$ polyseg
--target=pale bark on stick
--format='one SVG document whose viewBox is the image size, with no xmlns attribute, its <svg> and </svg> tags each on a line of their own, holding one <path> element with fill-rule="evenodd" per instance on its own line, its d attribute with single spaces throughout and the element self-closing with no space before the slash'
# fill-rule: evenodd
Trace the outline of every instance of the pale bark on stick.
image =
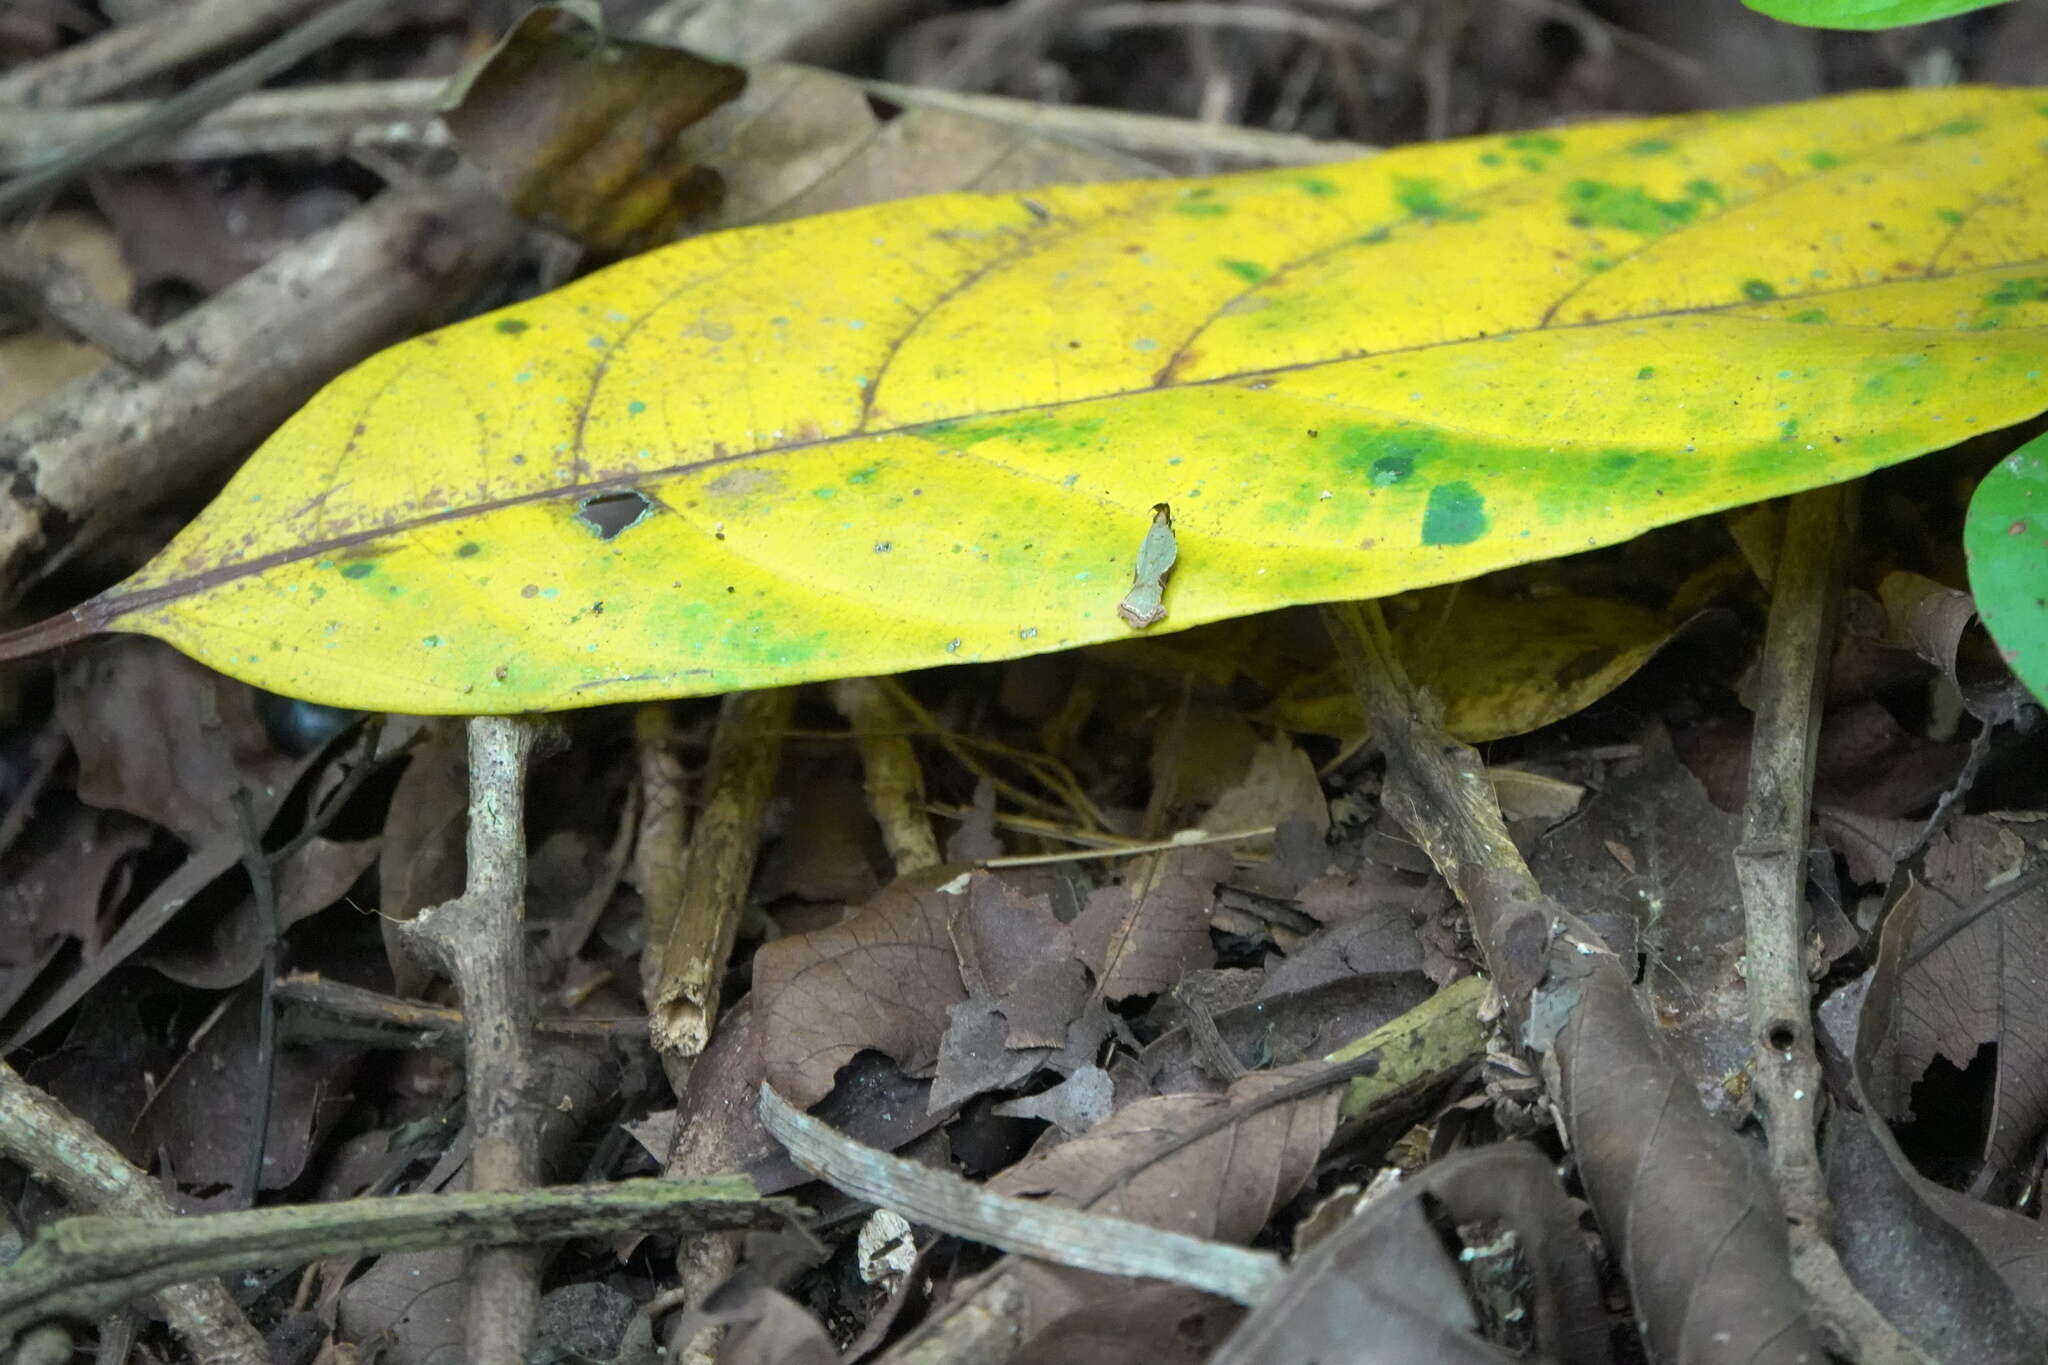
<svg viewBox="0 0 2048 1365">
<path fill-rule="evenodd" d="M 148 375 L 112 363 L 57 390 L 0 426 L 0 475 L 9 485 L 0 502 L 0 603 L 10 602 L 47 573 L 158 500 L 217 476 L 343 368 L 441 317 L 519 238 L 517 222 L 487 186 L 467 175 L 387 192 L 339 225 L 296 245 L 160 332 L 169 357 Z M 98 625 L 78 610 L 52 620 L 22 652 L 86 635 Z"/>
<path fill-rule="evenodd" d="M 1792 1250 L 1792 1268 L 1818 1316 L 1845 1354 L 1868 1365 L 1904 1365 L 1924 1359 L 1851 1282 L 1830 1239 L 1831 1213 L 1816 1140 L 1822 1079 L 1812 1028 L 1811 984 L 1805 968 L 1807 855 L 1812 784 L 1826 675 L 1846 554 L 1853 537 L 1859 488 L 1835 484 L 1792 498 L 1776 570 L 1764 647 L 1741 842 L 1734 855 L 1745 918 L 1745 972 L 1755 1063 L 1753 1077 Z"/>
<path fill-rule="evenodd" d="M 98 164 L 106 168 L 212 160 L 253 155 L 305 153 L 328 156 L 355 147 L 387 144 L 441 146 L 450 140 L 433 107 L 446 84 L 443 80 L 411 78 L 252 91 L 188 127 L 141 144 L 110 150 Z M 136 100 L 69 108 L 11 110 L 0 121 L 0 174 L 15 174 L 90 138 L 97 138 L 146 116 L 157 102 Z"/>
<path fill-rule="evenodd" d="M 413 1194 L 185 1217 L 162 1221 L 98 1215 L 62 1219 L 45 1227 L 0 1279 L 0 1349 L 20 1333 L 51 1318 L 96 1318 L 133 1296 L 197 1278 L 327 1257 L 394 1253 L 454 1246 L 529 1244 L 622 1233 L 772 1226 L 789 1222 L 798 1210 L 785 1200 L 761 1199 L 745 1176 L 727 1176 L 700 1182 L 648 1179 L 500 1193 Z M 525 1357 L 479 1354 L 472 1345 L 469 1360 L 496 1362 Z"/>
<path fill-rule="evenodd" d="M 325 0 L 188 0 L 138 21 L 120 26 L 0 77 L 0 104 L 47 106 L 89 102 L 198 57 L 267 33 L 319 8 Z"/>
<path fill-rule="evenodd" d="M 155 1184 L 85 1123 L 0 1060 L 0 1151 L 59 1192 L 76 1209 L 156 1222 L 177 1219 L 177 1213 Z M 196 1277 L 162 1287 L 156 1296 L 170 1322 L 198 1359 L 213 1365 L 263 1365 L 270 1359 L 267 1346 L 217 1278 Z"/>
<path fill-rule="evenodd" d="M 470 1188 L 479 1193 L 518 1191 L 534 1187 L 539 1178 L 539 1114 L 532 1035 L 534 1001 L 526 969 L 523 915 L 526 863 L 524 812 L 525 771 L 535 732 L 531 722 L 509 717 L 476 717 L 469 722 L 470 806 L 467 879 L 462 897 L 423 911 L 402 930 L 408 944 L 446 973 L 458 986 L 464 1010 L 467 1126 L 471 1135 Z M 523 1360 L 538 1306 L 538 1262 L 530 1248 L 503 1246 L 478 1251 L 470 1264 L 465 1336 L 470 1360 Z"/>
<path fill-rule="evenodd" d="M 1510 837 L 1477 753 L 1446 736 L 1409 685 L 1376 604 L 1349 602 L 1324 607 L 1325 621 L 1387 761 L 1385 804 L 1419 844 L 1471 914 L 1473 933 L 1509 1005 L 1510 1017 L 1540 1060 L 1580 1166 L 1590 1203 L 1636 1295 L 1636 1314 L 1652 1357 L 1714 1365 L 1801 1365 L 1826 1358 L 1790 1273 L 1790 1258 L 1775 1192 L 1737 1136 L 1706 1113 L 1692 1084 L 1657 1042 L 1614 955 L 1584 923 L 1544 894 Z"/>
<path fill-rule="evenodd" d="M 914 748 L 906 734 L 909 719 L 895 707 L 888 692 L 873 678 L 854 678 L 835 681 L 829 689 L 834 705 L 854 729 L 863 764 L 864 786 L 868 802 L 898 877 L 939 864 L 942 859 L 925 807 L 923 773 Z"/>
<path fill-rule="evenodd" d="M 721 982 L 728 965 L 759 848 L 761 827 L 795 696 L 792 688 L 733 694 L 723 699 L 705 780 L 705 805 L 692 833 L 684 897 L 662 951 L 662 970 L 650 1004 L 651 1032 L 665 1058 L 694 1058 L 707 1044 L 718 1013 Z"/>
</svg>

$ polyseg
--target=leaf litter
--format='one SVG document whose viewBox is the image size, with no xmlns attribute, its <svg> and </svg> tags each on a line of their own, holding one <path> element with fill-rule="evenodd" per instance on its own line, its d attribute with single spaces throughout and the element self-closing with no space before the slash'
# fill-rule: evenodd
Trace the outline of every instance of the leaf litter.
<svg viewBox="0 0 2048 1365">
<path fill-rule="evenodd" d="M 1596 1037 L 1559 1135 L 1553 1087 L 1471 974 L 1480 957 L 1455 897 L 1383 805 L 1382 769 L 1314 618 L 1282 613 L 1087 651 L 907 678 L 906 729 L 951 863 L 896 878 L 844 722 L 806 698 L 758 841 L 764 848 L 717 1032 L 693 1065 L 663 1067 L 644 1042 L 642 894 L 627 864 L 635 724 L 614 709 L 575 718 L 537 764 L 526 890 L 543 1035 L 586 1040 L 545 1054 L 533 1082 L 551 1121 L 541 1155 L 555 1180 L 747 1171 L 762 1192 L 800 1191 L 823 1242 L 797 1255 L 666 1235 L 569 1243 L 548 1265 L 539 1356 L 644 1361 L 675 1322 L 644 1309 L 680 1282 L 695 1319 L 731 1324 L 719 1358 L 753 1365 L 896 1354 L 970 1304 L 1002 1306 L 1016 1361 L 1308 1360 L 1375 1338 L 1404 1358 L 1601 1360 L 1642 1321 L 1726 1333 L 1745 1350 L 1796 1319 L 1768 1264 L 1649 1277 L 1623 1248 L 1688 1247 L 1710 1216 L 1774 1217 L 1766 1186 L 1670 1140 L 1601 1149 L 1656 1108 Z M 373 755 L 348 735 L 304 745 L 279 701 L 133 640 L 88 646 L 25 683 L 0 744 L 0 1008 L 14 1065 L 109 1136 L 191 1210 L 242 1201 L 261 1092 L 269 1092 L 258 1203 L 459 1187 L 467 1160 L 461 1063 L 405 1012 L 456 1000 L 386 929 L 461 892 L 469 802 L 462 730 L 389 724 Z M 1943 518 L 1975 454 L 1881 482 L 1833 682 L 1811 872 L 1812 970 L 1825 990 L 1865 980 L 1864 1028 L 1825 1135 L 1845 1261 L 1870 1299 L 1952 1360 L 2037 1355 L 2044 1286 L 2030 1162 L 2044 1127 L 2026 927 L 2037 910 L 2041 793 L 2026 702 L 1977 633 Z M 1489 776 L 1544 882 L 1641 970 L 1634 997 L 1691 1088 L 1743 1121 L 1741 942 L 1728 862 L 1747 751 L 1743 678 L 1760 590 L 1722 528 L 1699 522 L 1611 550 L 1389 602 L 1392 630 L 1456 734 L 1488 741 Z M 880 104 L 839 75 L 762 66 L 661 164 L 662 212 L 708 205 L 698 167 L 716 162 L 729 179 L 706 224 L 781 220 L 916 190 L 1151 173 L 1127 152 L 1047 139 L 997 117 Z M 974 1174 L 990 1189 L 1290 1255 L 1281 1290 L 1253 1313 L 1192 1289 L 990 1254 L 936 1226 L 911 1226 L 912 1267 L 884 1289 L 862 1278 L 865 1207 L 809 1180 L 762 1127 L 753 1101 L 764 1079 L 859 1145 Z M 446 1359 L 461 1349 L 463 1256 L 445 1250 L 324 1266 L 295 1300 L 293 1275 L 272 1275 L 252 1309 L 278 1351 L 382 1341 L 388 1360 Z M 580 225 L 599 254 L 650 228 L 607 194 L 615 149 L 576 163 L 543 126 L 541 161 L 560 170 L 555 223 Z M 257 988 L 272 967 L 362 989 L 371 1012 L 343 1018 L 282 1003 L 270 1056 L 258 1029 Z M 341 205 L 333 181 L 224 188 L 186 174 L 185 193 L 307 224 Z M 700 810 L 709 711 L 673 711 L 678 800 Z M 219 244 L 204 258 L 135 249 L 127 270 L 217 288 Z M 248 881 L 239 791 L 275 860 L 267 910 Z M 1365 1037 L 1383 1040 L 1337 1082 L 1257 1107 Z M 1193 581 L 1132 560 L 1129 524 L 1116 574 L 1158 590 L 1161 610 Z M 15 1224 L 31 1231 L 62 1210 L 32 1184 L 0 1193 Z M 1410 1078 L 1446 998 L 1466 1031 Z M 1639 1186 L 1619 1220 L 1577 1202 L 1624 1177 Z M 1183 830 L 1242 837 L 1128 857 Z M 1036 867 L 983 866 L 1007 853 L 1070 855 Z M 687 1266 L 737 1266 L 722 1289 Z M 138 527 L 128 564 L 163 538 Z"/>
</svg>

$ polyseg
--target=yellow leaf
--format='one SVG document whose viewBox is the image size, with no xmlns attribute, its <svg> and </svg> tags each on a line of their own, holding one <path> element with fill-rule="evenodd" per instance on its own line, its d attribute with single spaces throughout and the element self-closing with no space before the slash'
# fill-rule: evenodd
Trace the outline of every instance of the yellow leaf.
<svg viewBox="0 0 2048 1365">
<path fill-rule="evenodd" d="M 730 690 L 1051 650 L 1127 636 L 1117 612 L 1154 504 L 1171 502 L 1180 548 L 1157 633 L 1292 603 L 1385 594 L 1622 540 L 1649 527 L 1859 474 L 2030 416 L 2048 405 L 2040 332 L 2048 317 L 2048 110 L 2039 91 L 1954 89 L 1869 94 L 1761 111 L 1609 124 L 1423 146 L 1329 168 L 915 200 L 694 239 L 624 263 L 545 296 L 392 348 L 334 382 L 263 447 L 215 503 L 147 568 L 58 624 L 17 635 L 3 653 L 102 628 L 149 632 L 250 683 L 329 703 L 417 712 L 501 712 Z"/>
<path fill-rule="evenodd" d="M 1413 682 L 1427 689 L 1444 708 L 1444 729 L 1473 744 L 1525 733 L 1579 712 L 1620 685 L 1667 643 L 1682 623 L 1674 616 L 1618 601 L 1584 596 L 1504 597 L 1469 584 L 1404 598 L 1389 605 L 1388 617 L 1403 665 Z M 1274 702 L 1266 717 L 1287 730 L 1333 735 L 1349 743 L 1365 738 L 1368 726 L 1358 701 L 1340 669 L 1332 667 L 1303 675 Z"/>
</svg>

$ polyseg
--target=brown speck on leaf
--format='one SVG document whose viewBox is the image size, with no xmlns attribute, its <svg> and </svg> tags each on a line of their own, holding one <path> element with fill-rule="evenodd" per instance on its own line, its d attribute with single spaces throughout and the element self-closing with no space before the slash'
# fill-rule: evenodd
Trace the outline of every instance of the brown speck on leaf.
<svg viewBox="0 0 2048 1365">
<path fill-rule="evenodd" d="M 540 590 L 536 584 L 527 584 L 522 587 L 521 592 L 522 598 L 532 598 L 537 596 Z"/>
</svg>

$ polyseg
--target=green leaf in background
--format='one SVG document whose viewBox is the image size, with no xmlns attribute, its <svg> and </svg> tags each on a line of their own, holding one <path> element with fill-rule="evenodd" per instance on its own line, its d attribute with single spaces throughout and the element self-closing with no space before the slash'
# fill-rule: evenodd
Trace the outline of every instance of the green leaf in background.
<svg viewBox="0 0 2048 1365">
<path fill-rule="evenodd" d="M 1970 582 L 1980 616 L 2015 674 L 2038 697 L 2048 700 L 2048 434 L 2027 443 L 2002 461 L 1982 480 L 1971 502 L 1964 531 Z"/>
<path fill-rule="evenodd" d="M 2003 3 L 2007 0 L 1743 0 L 1751 8 L 1783 22 L 1827 29 L 1870 30 L 1893 28 L 1933 21 Z"/>
</svg>

